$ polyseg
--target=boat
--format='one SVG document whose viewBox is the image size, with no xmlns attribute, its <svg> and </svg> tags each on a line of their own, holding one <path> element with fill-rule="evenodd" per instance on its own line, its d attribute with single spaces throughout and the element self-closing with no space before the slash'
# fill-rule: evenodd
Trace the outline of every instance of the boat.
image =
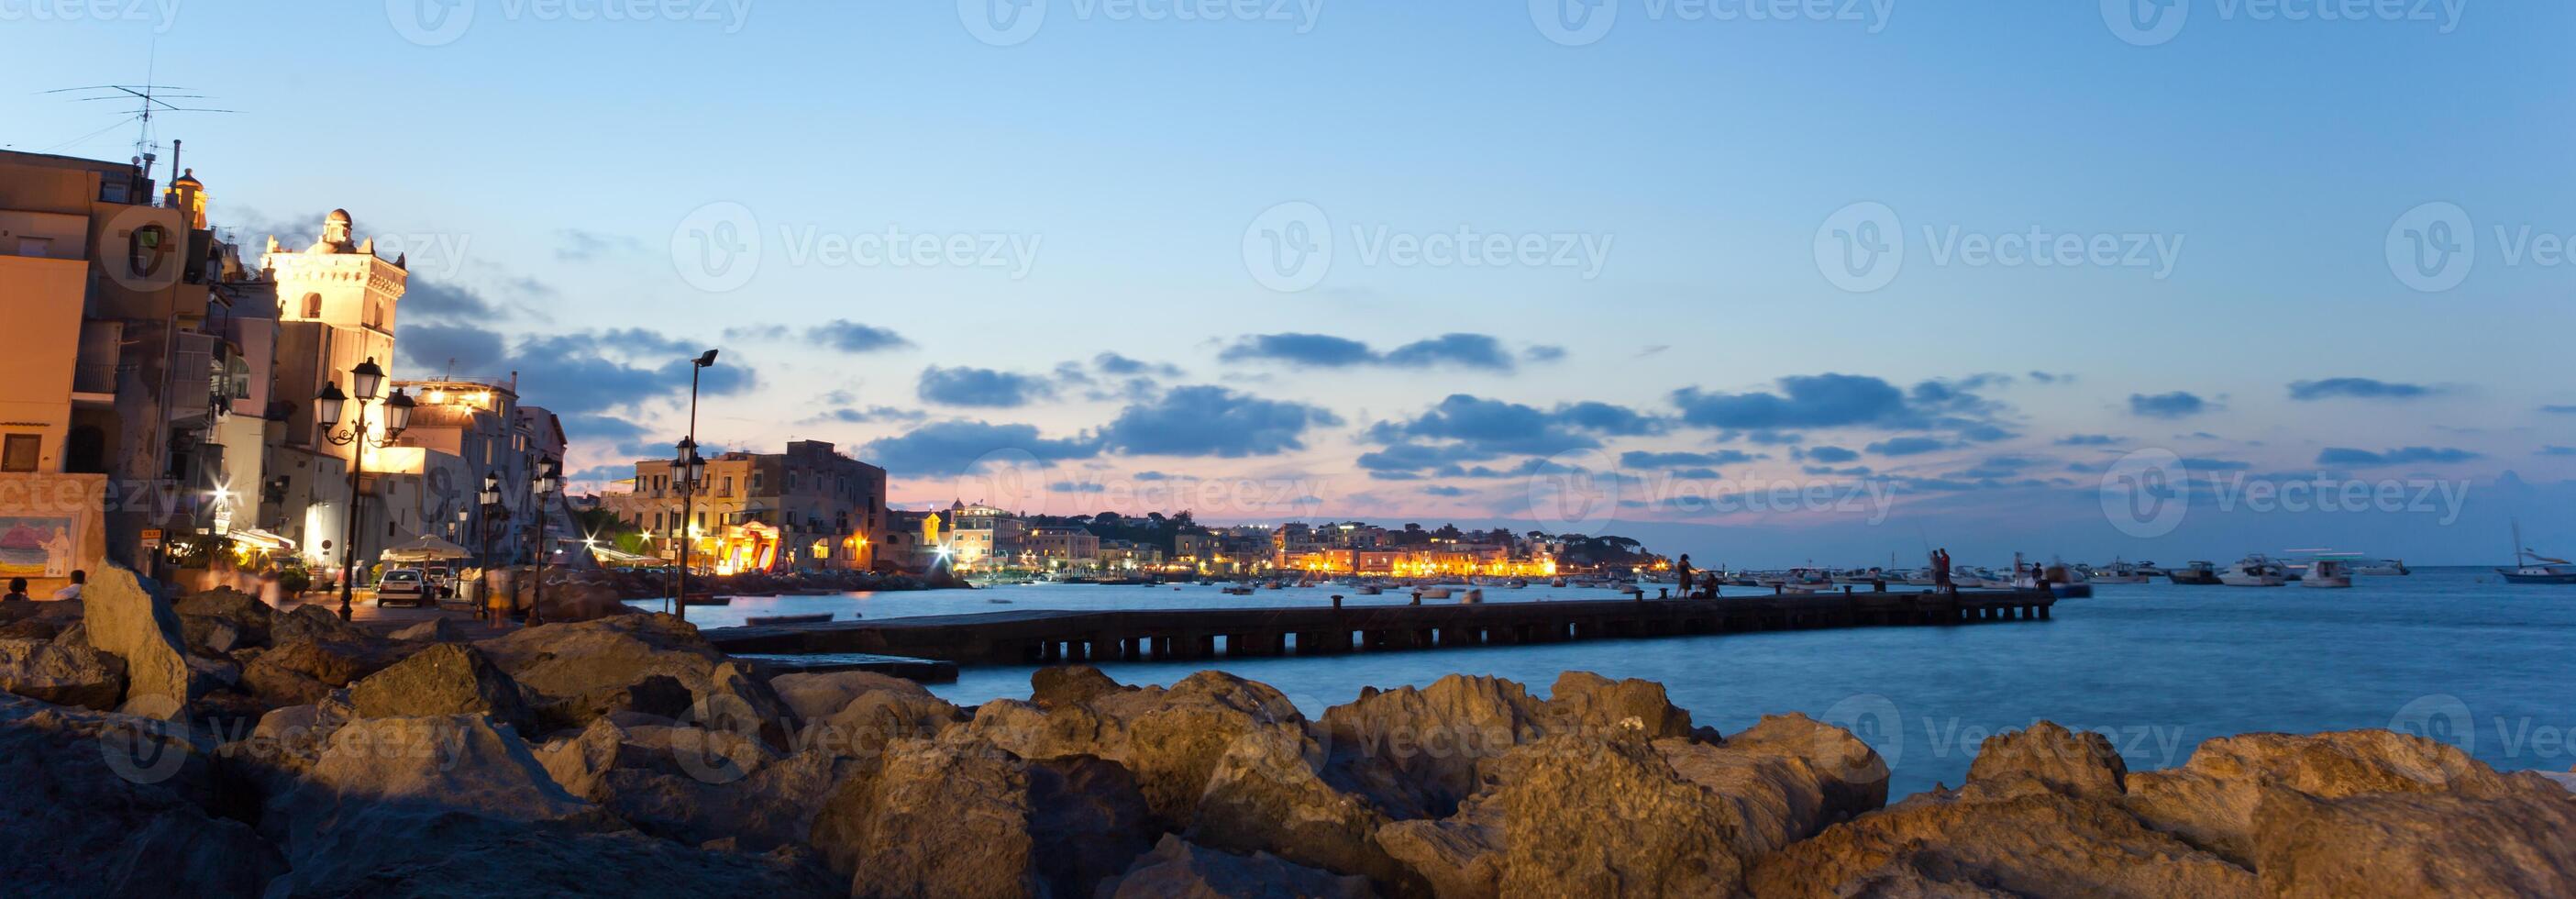
<svg viewBox="0 0 2576 899">
<path fill-rule="evenodd" d="M 1419 587 L 1412 592 L 1415 597 L 1426 599 L 1448 599 L 1452 594 L 1452 589 L 1445 587 Z"/>
<path fill-rule="evenodd" d="M 2379 560 L 2355 562 L 2349 566 L 2351 574 L 2357 576 L 2411 576 L 2411 569 L 2406 566 L 2402 559 Z"/>
<path fill-rule="evenodd" d="M 2148 583 L 2152 576 L 2136 565 L 2115 559 L 2111 565 L 2091 571 L 2088 578 L 2091 583 L 2102 584 L 2137 584 Z"/>
<path fill-rule="evenodd" d="M 1221 593 L 1225 595 L 1245 596 L 1254 595 L 1255 589 L 1248 585 L 1230 585 L 1221 588 Z"/>
<path fill-rule="evenodd" d="M 2314 561 L 2300 581 L 2301 586 L 2313 588 L 2350 588 L 2352 584 L 2352 566 L 2342 559 L 2321 558 Z"/>
<path fill-rule="evenodd" d="M 1371 584 L 1364 584 L 1356 587 L 1355 591 L 1357 595 L 1381 595 L 1383 592 L 1383 588 L 1377 585 Z"/>
<path fill-rule="evenodd" d="M 744 619 L 746 626 L 764 626 L 821 623 L 832 621 L 834 617 L 834 613 L 812 613 L 808 614 L 792 614 L 765 616 L 749 616 Z"/>
<path fill-rule="evenodd" d="M 2248 556 L 2219 574 L 2219 582 L 2225 586 L 2275 587 L 2287 585 L 2290 575 L 2285 567 L 2267 557 L 2258 554 Z"/>
<path fill-rule="evenodd" d="M 2513 528 L 2515 551 L 2514 567 L 2495 569 L 2507 582 L 2517 584 L 2576 585 L 2576 564 L 2564 559 L 2541 555 L 2524 545 L 2519 529 L 2519 523 L 2515 521 Z"/>
<path fill-rule="evenodd" d="M 2211 561 L 2192 561 L 2182 568 L 2170 570 L 2167 575 L 2171 583 L 2181 585 L 2217 585 L 2222 583 L 2219 572 Z"/>
</svg>

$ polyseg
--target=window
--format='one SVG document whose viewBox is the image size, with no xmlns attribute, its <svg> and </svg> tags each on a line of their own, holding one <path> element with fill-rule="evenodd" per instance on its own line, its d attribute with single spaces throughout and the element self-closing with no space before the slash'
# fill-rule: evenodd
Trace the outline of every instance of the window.
<svg viewBox="0 0 2576 899">
<path fill-rule="evenodd" d="M 322 317 L 323 299 L 319 293 L 308 293 L 303 299 L 303 312 L 302 317 L 312 319 Z"/>
<path fill-rule="evenodd" d="M 156 224 L 135 229 L 129 236 L 129 257 L 130 271 L 139 278 L 149 278 L 157 274 L 163 267 L 172 253 L 170 234 L 168 230 Z"/>
<path fill-rule="evenodd" d="M 13 472 L 34 472 L 38 470 L 41 440 L 40 434 L 10 434 L 5 436 L 5 442 L 0 442 L 0 471 Z"/>
</svg>

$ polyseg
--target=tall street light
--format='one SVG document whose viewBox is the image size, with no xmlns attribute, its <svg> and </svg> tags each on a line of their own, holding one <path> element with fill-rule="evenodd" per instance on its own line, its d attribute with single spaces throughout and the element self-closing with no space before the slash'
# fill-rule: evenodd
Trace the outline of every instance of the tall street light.
<svg viewBox="0 0 2576 899">
<path fill-rule="evenodd" d="M 690 553 L 693 536 L 690 532 L 692 498 L 697 482 L 704 477 L 705 461 L 698 453 L 693 439 L 684 437 L 676 446 L 677 452 L 671 464 L 672 480 L 680 492 L 683 504 L 675 529 L 675 538 L 680 548 L 674 591 L 674 613 L 685 621 L 686 590 Z"/>
<path fill-rule="evenodd" d="M 486 472 L 478 496 L 478 502 L 481 518 L 477 532 L 477 558 L 478 582 L 481 588 L 475 599 L 479 604 L 478 615 L 497 626 L 501 623 L 493 611 L 495 606 L 490 595 L 492 585 L 489 573 L 491 532 L 501 506 L 500 475 L 496 472 Z"/>
<path fill-rule="evenodd" d="M 359 510 L 359 495 L 364 453 L 369 445 L 381 448 L 393 446 L 403 430 L 416 403 L 398 387 L 389 398 L 381 395 L 385 374 L 371 356 L 350 371 L 350 385 L 355 397 L 343 393 L 336 383 L 326 383 L 315 399 L 316 417 L 325 440 L 334 445 L 354 446 L 349 475 L 349 507 L 345 512 L 342 544 L 343 568 L 338 615 L 345 621 L 353 617 L 352 598 L 357 565 L 354 537 Z M 384 435 L 375 438 L 367 433 L 367 405 L 382 398 Z M 353 397 L 357 403 L 355 417 L 347 431 L 335 430 L 347 404 Z"/>
<path fill-rule="evenodd" d="M 531 604 L 525 618 L 526 627 L 534 627 L 543 623 L 541 613 L 543 577 L 549 555 L 546 532 L 548 522 L 547 501 L 561 486 L 560 463 L 547 460 L 532 480 L 531 487 L 536 503 L 536 550 L 534 579 Z"/>
<path fill-rule="evenodd" d="M 719 351 L 711 348 L 692 360 L 689 427 L 680 446 L 681 452 L 674 462 L 675 474 L 685 473 L 690 476 L 683 484 L 683 511 L 680 532 L 683 540 L 678 579 L 679 588 L 674 594 L 674 612 L 680 619 L 685 620 L 686 590 L 690 535 L 688 529 L 691 517 L 690 503 L 695 481 L 704 475 L 705 461 L 697 455 L 694 437 L 700 381 L 703 370 L 715 364 Z"/>
</svg>

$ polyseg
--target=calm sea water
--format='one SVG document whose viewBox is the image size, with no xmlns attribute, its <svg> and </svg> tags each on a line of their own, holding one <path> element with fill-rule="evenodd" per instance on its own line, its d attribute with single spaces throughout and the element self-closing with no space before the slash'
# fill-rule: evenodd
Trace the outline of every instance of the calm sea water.
<svg viewBox="0 0 2576 899">
<path fill-rule="evenodd" d="M 2420 569 L 2410 577 L 2361 579 L 2354 589 L 2186 587 L 2167 584 L 2097 585 L 2095 598 L 2060 602 L 2053 621 L 1768 633 L 1341 656 L 1101 665 L 1122 682 L 1168 684 L 1202 668 L 1218 667 L 1280 688 L 1310 714 L 1354 698 L 1362 686 L 1425 685 L 1451 672 L 1521 680 L 1542 696 L 1559 673 L 1572 669 L 1659 681 L 1695 721 L 1731 732 L 1751 725 L 1764 713 L 1799 711 L 1855 729 L 1893 763 L 1898 794 L 1960 782 L 1981 739 L 2043 718 L 2109 733 L 2133 769 L 2179 765 L 2202 739 L 2251 731 L 2305 731 L 2392 726 L 2449 740 L 2498 768 L 2570 769 L 2576 758 L 2576 588 L 2504 585 L 2487 569 Z M 1324 603 L 1332 588 L 1265 590 L 1251 597 L 1225 597 L 1211 587 L 1163 588 L 1039 585 L 991 589 L 740 600 L 728 609 L 691 609 L 692 619 L 708 627 L 738 622 L 746 615 L 825 611 L 876 618 L 1025 609 L 1189 608 Z M 1028 695 L 1027 667 L 973 667 L 933 691 L 961 704 Z M 1608 591 L 1537 588 L 1487 591 L 1489 601 L 1610 597 Z M 1349 598 L 1349 602 L 1403 603 L 1406 596 Z"/>
</svg>

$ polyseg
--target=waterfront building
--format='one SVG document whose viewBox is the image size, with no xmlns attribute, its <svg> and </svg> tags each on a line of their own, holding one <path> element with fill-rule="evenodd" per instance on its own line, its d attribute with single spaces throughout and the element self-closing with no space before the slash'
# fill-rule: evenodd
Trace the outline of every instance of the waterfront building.
<svg viewBox="0 0 2576 899">
<path fill-rule="evenodd" d="M 679 539 L 690 539 L 691 562 L 722 572 L 799 569 L 873 569 L 891 521 L 884 503 L 886 480 L 884 469 L 843 455 L 828 441 L 795 441 L 781 453 L 726 452 L 706 458 L 706 481 L 694 495 L 688 515 L 683 519 L 680 492 L 672 485 L 668 459 L 638 460 L 628 492 L 601 497 L 601 506 L 650 536 L 658 556 L 677 560 Z"/>
</svg>

